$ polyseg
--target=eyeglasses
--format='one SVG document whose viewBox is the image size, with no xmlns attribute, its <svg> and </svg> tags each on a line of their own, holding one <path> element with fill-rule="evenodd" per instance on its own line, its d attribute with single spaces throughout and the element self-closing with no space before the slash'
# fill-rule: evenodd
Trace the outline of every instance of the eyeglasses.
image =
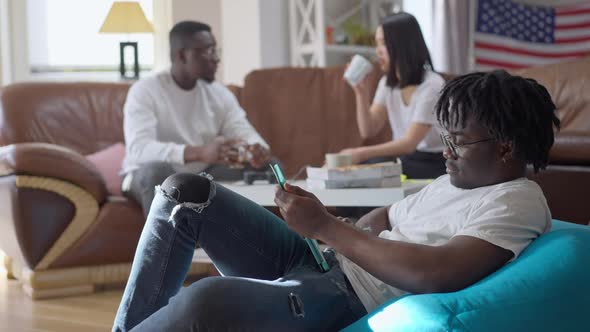
<svg viewBox="0 0 590 332">
<path fill-rule="evenodd" d="M 221 48 L 215 47 L 209 47 L 203 51 L 203 54 L 208 56 L 210 57 L 214 56 L 218 56 L 218 58 L 221 54 Z"/>
<path fill-rule="evenodd" d="M 494 138 L 488 138 L 479 140 L 472 142 L 458 144 L 453 142 L 453 140 L 452 136 L 448 135 L 440 134 L 440 136 L 441 140 L 446 147 L 450 149 L 453 154 L 454 155 L 458 157 L 460 156 L 459 151 L 466 146 L 475 144 L 488 141 L 495 140 Z"/>
<path fill-rule="evenodd" d="M 188 49 L 195 50 L 199 52 L 201 54 L 207 57 L 212 57 L 217 56 L 218 58 L 221 54 L 221 48 L 219 48 L 212 46 L 208 46 L 210 47 L 202 47 L 186 48 Z"/>
</svg>

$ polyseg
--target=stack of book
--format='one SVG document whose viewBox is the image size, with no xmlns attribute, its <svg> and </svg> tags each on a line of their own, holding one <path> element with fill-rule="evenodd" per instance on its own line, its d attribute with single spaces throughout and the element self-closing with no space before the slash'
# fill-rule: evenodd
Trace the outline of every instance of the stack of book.
<svg viewBox="0 0 590 332">
<path fill-rule="evenodd" d="M 397 162 L 386 162 L 377 164 L 355 165 L 335 168 L 317 167 L 307 167 L 307 185 L 308 189 L 331 189 L 354 188 L 376 188 L 397 187 L 401 186 L 401 163 Z"/>
</svg>

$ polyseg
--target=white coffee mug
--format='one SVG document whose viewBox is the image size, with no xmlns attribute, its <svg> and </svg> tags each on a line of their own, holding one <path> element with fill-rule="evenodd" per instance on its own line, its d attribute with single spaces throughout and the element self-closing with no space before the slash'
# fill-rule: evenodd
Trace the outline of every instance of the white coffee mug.
<svg viewBox="0 0 590 332">
<path fill-rule="evenodd" d="M 348 154 L 330 153 L 329 153 L 325 155 L 326 163 L 326 167 L 329 168 L 334 168 L 347 166 L 352 165 L 352 155 Z"/>
<path fill-rule="evenodd" d="M 355 86 L 359 84 L 363 79 L 368 74 L 373 70 L 373 65 L 367 59 L 362 56 L 357 54 L 358 55 L 354 55 L 347 69 L 344 74 L 344 77 L 348 82 L 351 86 Z"/>
</svg>

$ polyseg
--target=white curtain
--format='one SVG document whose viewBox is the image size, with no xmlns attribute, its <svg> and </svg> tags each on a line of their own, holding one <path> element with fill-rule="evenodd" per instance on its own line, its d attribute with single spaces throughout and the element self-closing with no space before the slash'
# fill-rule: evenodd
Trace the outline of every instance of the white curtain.
<svg viewBox="0 0 590 332">
<path fill-rule="evenodd" d="M 462 74 L 468 72 L 471 68 L 472 61 L 470 52 L 472 45 L 472 35 L 473 31 L 475 2 L 474 0 L 431 0 L 433 20 L 432 29 L 432 55 L 433 65 L 436 71 L 452 74 Z"/>
<path fill-rule="evenodd" d="M 27 38 L 27 1 L 17 0 L 0 0 L 0 51 L 1 81 L 2 85 L 7 85 L 12 83 L 24 81 L 28 80 L 30 75 L 29 64 L 29 58 Z"/>
</svg>

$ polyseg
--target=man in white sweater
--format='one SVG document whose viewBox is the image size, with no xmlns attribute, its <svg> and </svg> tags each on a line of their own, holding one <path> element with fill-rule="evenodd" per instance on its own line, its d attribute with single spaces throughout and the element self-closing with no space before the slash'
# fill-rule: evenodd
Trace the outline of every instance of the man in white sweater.
<svg viewBox="0 0 590 332">
<path fill-rule="evenodd" d="M 256 168 L 264 167 L 270 158 L 269 146 L 247 120 L 246 115 L 234 96 L 225 86 L 215 81 L 215 75 L 219 61 L 216 41 L 209 26 L 201 22 L 183 21 L 175 25 L 170 32 L 170 53 L 172 65 L 170 69 L 139 81 L 130 88 L 124 108 L 124 130 L 126 145 L 126 155 L 123 165 L 123 193 L 141 204 L 146 217 L 154 196 L 154 187 L 171 175 L 179 171 L 206 172 L 218 180 L 239 177 L 241 173 L 226 167 L 238 165 Z"/>
</svg>

